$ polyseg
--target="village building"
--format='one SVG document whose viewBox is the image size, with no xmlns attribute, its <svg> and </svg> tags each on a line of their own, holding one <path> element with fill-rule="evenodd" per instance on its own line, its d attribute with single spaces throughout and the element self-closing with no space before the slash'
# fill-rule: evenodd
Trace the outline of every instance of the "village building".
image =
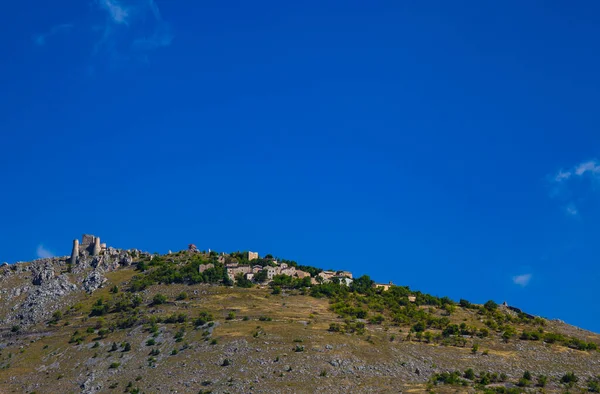
<svg viewBox="0 0 600 394">
<path fill-rule="evenodd" d="M 302 279 L 306 277 L 310 277 L 311 276 L 310 273 L 300 270 L 296 270 L 296 276 L 301 279 Z"/>
<path fill-rule="evenodd" d="M 248 273 L 244 276 L 246 276 L 246 279 L 251 280 L 253 279 L 254 275 L 253 273 Z"/>
<path fill-rule="evenodd" d="M 267 270 L 267 278 L 269 281 L 272 280 L 275 275 L 277 275 L 277 269 L 274 267 L 268 266 L 264 269 Z"/>
<path fill-rule="evenodd" d="M 296 273 L 296 268 L 294 267 L 287 267 L 289 268 L 284 268 L 279 270 L 279 274 L 282 275 L 294 276 Z"/>
<path fill-rule="evenodd" d="M 373 284 L 373 287 L 376 288 L 380 288 L 384 291 L 388 291 L 391 286 L 393 286 L 393 284 L 390 280 L 389 284 L 385 284 L 377 283 Z"/>
<path fill-rule="evenodd" d="M 251 267 L 249 266 L 238 266 L 240 267 L 231 268 L 227 268 L 227 273 L 228 277 L 232 280 L 234 280 L 237 275 L 241 274 L 245 275 L 246 274 L 251 273 Z"/>
<path fill-rule="evenodd" d="M 332 278 L 336 276 L 336 273 L 333 271 L 323 271 L 319 273 L 318 276 L 322 278 L 322 282 L 325 283 L 330 282 Z"/>
<path fill-rule="evenodd" d="M 412 295 L 409 295 L 408 298 L 409 302 L 414 302 L 412 303 L 416 302 L 416 296 Z"/>
<path fill-rule="evenodd" d="M 352 279 L 353 279 L 352 273 L 349 271 L 338 271 L 337 274 L 340 277 L 346 277 Z"/>
<path fill-rule="evenodd" d="M 248 260 L 251 261 L 259 258 L 259 256 L 258 252 L 253 252 L 249 251 L 248 254 Z"/>
</svg>

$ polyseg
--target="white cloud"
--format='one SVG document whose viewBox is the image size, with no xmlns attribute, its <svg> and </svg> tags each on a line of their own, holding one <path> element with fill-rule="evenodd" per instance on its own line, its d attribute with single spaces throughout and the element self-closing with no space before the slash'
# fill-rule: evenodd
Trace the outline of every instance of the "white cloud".
<svg viewBox="0 0 600 394">
<path fill-rule="evenodd" d="M 528 273 L 529 274 L 525 274 L 514 276 L 512 279 L 514 284 L 524 287 L 528 285 L 532 277 L 532 274 Z"/>
<path fill-rule="evenodd" d="M 579 212 L 578 211 L 577 207 L 573 204 L 571 203 L 566 206 L 565 210 L 567 214 L 573 216 L 577 216 Z"/>
<path fill-rule="evenodd" d="M 116 0 L 99 0 L 100 6 L 105 9 L 108 13 L 110 18 L 114 23 L 119 24 L 126 24 L 129 16 L 129 10 L 123 6 Z"/>
<path fill-rule="evenodd" d="M 36 253 L 38 258 L 49 258 L 54 257 L 54 254 L 43 246 L 42 244 L 41 244 L 37 246 Z"/>
<path fill-rule="evenodd" d="M 560 169 L 555 175 L 550 178 L 554 181 L 558 183 L 566 181 L 575 177 L 573 176 L 582 177 L 587 174 L 600 177 L 600 164 L 597 159 L 593 159 L 578 164 L 571 169 L 567 170 Z"/>
<path fill-rule="evenodd" d="M 120 0 L 97 0 L 100 9 L 107 13 L 107 17 L 102 26 L 97 26 L 95 30 L 101 32 L 93 51 L 93 55 L 108 55 L 109 59 L 127 60 L 135 57 L 143 59 L 146 52 L 170 45 L 174 37 L 169 24 L 164 21 L 157 5 L 153 0 L 133 0 L 128 3 L 126 8 Z"/>
<path fill-rule="evenodd" d="M 571 177 L 572 173 L 569 171 L 563 171 L 561 168 L 554 178 L 554 181 L 559 182 L 561 182 L 567 180 Z"/>
<path fill-rule="evenodd" d="M 553 175 L 548 176 L 550 188 L 550 197 L 559 200 L 564 207 L 566 214 L 571 217 L 578 217 L 580 213 L 578 207 L 571 201 L 575 200 L 585 205 L 585 201 L 589 199 L 589 195 L 597 191 L 600 180 L 600 162 L 596 159 L 592 159 L 582 162 L 566 170 L 561 169 Z"/>
<path fill-rule="evenodd" d="M 576 175 L 581 176 L 589 172 L 593 175 L 600 175 L 600 166 L 596 160 L 591 160 L 586 162 L 580 163 L 577 167 L 576 165 L 575 171 Z"/>
</svg>

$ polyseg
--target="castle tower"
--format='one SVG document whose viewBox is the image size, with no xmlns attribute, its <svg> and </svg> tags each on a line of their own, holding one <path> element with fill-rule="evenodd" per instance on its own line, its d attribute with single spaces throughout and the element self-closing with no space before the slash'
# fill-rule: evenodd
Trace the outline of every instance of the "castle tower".
<svg viewBox="0 0 600 394">
<path fill-rule="evenodd" d="M 79 254 L 79 240 L 77 239 L 76 238 L 73 242 L 72 254 L 71 255 L 70 264 L 74 265 L 75 263 L 76 265 L 77 261 Z"/>
<path fill-rule="evenodd" d="M 95 237 L 94 239 L 94 243 L 92 252 L 92 256 L 97 256 L 99 255 L 101 250 L 100 237 Z"/>
</svg>

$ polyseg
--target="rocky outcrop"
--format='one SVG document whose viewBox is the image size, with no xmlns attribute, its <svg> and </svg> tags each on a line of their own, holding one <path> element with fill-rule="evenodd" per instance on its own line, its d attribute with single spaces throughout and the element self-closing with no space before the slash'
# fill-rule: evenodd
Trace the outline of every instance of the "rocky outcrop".
<svg viewBox="0 0 600 394">
<path fill-rule="evenodd" d="M 107 280 L 101 272 L 97 270 L 94 270 L 85 278 L 82 284 L 84 289 L 89 293 L 91 293 L 101 287 L 106 280 Z"/>
<path fill-rule="evenodd" d="M 54 278 L 55 274 L 53 265 L 51 259 L 43 259 L 35 262 L 31 264 L 32 278 L 32 283 L 37 286 L 39 286 L 50 281 Z"/>
<path fill-rule="evenodd" d="M 88 293 L 92 293 L 102 287 L 107 280 L 105 274 L 123 267 L 131 266 L 135 260 L 142 256 L 149 256 L 149 254 L 134 250 L 124 250 L 112 248 L 107 248 L 101 255 L 95 256 L 89 254 L 85 251 L 79 254 L 77 264 L 69 264 L 71 257 L 51 258 L 37 260 L 31 263 L 19 263 L 0 269 L 0 279 L 15 280 L 9 279 L 30 271 L 29 282 L 14 286 L 9 292 L 3 292 L 2 300 L 10 311 L 7 315 L 5 322 L 9 324 L 16 324 L 25 326 L 49 320 L 54 312 L 62 309 L 69 305 L 69 297 L 74 293 L 84 291 Z"/>
</svg>

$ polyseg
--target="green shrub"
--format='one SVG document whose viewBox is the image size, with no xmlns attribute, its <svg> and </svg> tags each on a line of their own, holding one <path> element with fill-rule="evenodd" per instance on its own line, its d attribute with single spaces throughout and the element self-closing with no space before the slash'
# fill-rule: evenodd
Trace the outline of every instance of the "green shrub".
<svg viewBox="0 0 600 394">
<path fill-rule="evenodd" d="M 548 377 L 544 375 L 539 375 L 537 378 L 537 384 L 535 384 L 539 387 L 545 387 L 547 383 Z"/>
<path fill-rule="evenodd" d="M 159 293 L 154 296 L 152 300 L 152 305 L 159 305 L 163 304 L 167 302 L 167 297 Z"/>
<path fill-rule="evenodd" d="M 473 369 L 470 368 L 466 370 L 464 374 L 464 378 L 471 380 L 474 380 L 475 378 L 475 374 L 473 370 Z"/>
<path fill-rule="evenodd" d="M 575 372 L 571 372 L 564 375 L 563 375 L 560 381 L 561 383 L 566 384 L 572 384 L 577 383 L 579 379 L 574 373 Z"/>
</svg>

